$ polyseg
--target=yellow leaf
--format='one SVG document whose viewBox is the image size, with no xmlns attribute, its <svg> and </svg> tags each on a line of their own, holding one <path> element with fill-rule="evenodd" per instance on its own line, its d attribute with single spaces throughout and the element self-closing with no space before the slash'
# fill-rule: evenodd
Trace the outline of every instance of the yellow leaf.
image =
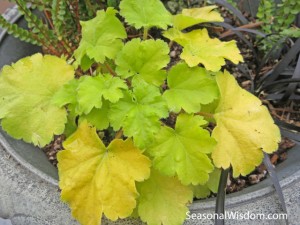
<svg viewBox="0 0 300 225">
<path fill-rule="evenodd" d="M 183 9 L 181 14 L 178 14 L 173 17 L 173 24 L 177 29 L 182 30 L 186 28 L 200 23 L 211 22 L 223 22 L 224 20 L 221 16 L 219 12 L 213 10 L 218 7 L 214 5 L 213 5 L 211 6 L 210 6 L 199 8 Z"/>
<path fill-rule="evenodd" d="M 72 215 L 83 225 L 100 225 L 103 212 L 107 218 L 114 220 L 130 216 L 133 210 L 136 206 L 136 199 L 138 195 L 134 181 L 142 181 L 146 179 L 150 176 L 150 169 L 151 161 L 141 153 L 139 149 L 135 148 L 131 139 L 124 140 L 116 139 L 112 141 L 108 147 L 104 145 L 97 135 L 95 128 L 91 128 L 86 121 L 83 121 L 76 132 L 64 142 L 64 150 L 58 153 L 58 165 L 60 180 L 59 186 L 62 190 L 61 199 L 69 203 L 72 210 Z"/>
<path fill-rule="evenodd" d="M 225 65 L 225 58 L 231 61 L 235 64 L 237 64 L 244 61 L 237 46 L 235 41 L 223 42 L 216 38 L 211 39 L 208 34 L 206 29 L 199 30 L 195 30 L 188 33 L 183 33 L 176 29 L 172 28 L 165 32 L 164 31 L 164 36 L 173 41 L 174 41 L 183 46 L 183 51 L 180 57 L 191 67 L 197 66 L 200 63 L 204 65 L 206 69 L 215 72 L 220 70 L 221 66 Z"/>
<path fill-rule="evenodd" d="M 217 125 L 213 131 L 212 136 L 217 141 L 217 145 L 212 154 L 213 161 L 216 167 L 228 168 L 231 163 L 233 170 L 233 176 L 236 177 L 241 174 L 246 175 L 250 173 L 253 169 L 261 163 L 263 156 L 263 151 L 270 153 L 276 151 L 280 140 L 280 133 L 279 129 L 275 124 L 266 107 L 261 105 L 261 101 L 256 97 L 240 87 L 239 86 L 234 78 L 226 70 L 224 74 L 219 73 L 216 78 L 220 91 L 221 96 L 219 104 L 214 115 Z"/>
</svg>

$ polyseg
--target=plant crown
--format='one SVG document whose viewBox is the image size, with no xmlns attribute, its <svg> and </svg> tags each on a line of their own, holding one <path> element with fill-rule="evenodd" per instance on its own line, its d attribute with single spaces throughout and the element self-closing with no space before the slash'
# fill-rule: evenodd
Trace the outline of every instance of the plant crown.
<svg viewBox="0 0 300 225">
<path fill-rule="evenodd" d="M 65 150 L 60 151 L 57 156 L 62 200 L 69 203 L 74 217 L 82 224 L 99 225 L 103 214 L 111 220 L 137 215 L 145 222 L 152 225 L 169 225 L 182 224 L 186 216 L 187 206 L 195 197 L 206 197 L 211 191 L 216 192 L 221 168 L 232 167 L 234 176 L 246 175 L 262 162 L 263 152 L 271 153 L 276 150 L 280 137 L 279 129 L 274 123 L 267 110 L 256 97 L 239 87 L 235 79 L 226 71 L 221 71 L 226 59 L 236 64 L 243 60 L 235 41 L 223 42 L 216 38 L 210 38 L 206 28 L 194 29 L 189 32 L 185 29 L 200 23 L 224 21 L 214 6 L 182 10 L 181 14 L 173 16 L 167 11 L 159 0 L 138 1 L 134 0 L 122 0 L 120 4 L 120 12 L 113 8 L 98 11 L 95 17 L 87 21 L 81 22 L 82 38 L 74 54 L 75 59 L 72 63 L 56 56 L 36 54 L 22 59 L 10 66 L 4 66 L 0 76 L 0 116 L 2 128 L 13 137 L 43 147 L 51 141 L 54 135 L 65 134 L 68 138 L 63 144 Z M 174 65 L 170 64 L 170 46 L 175 42 L 182 47 L 181 60 Z M 162 39 L 151 38 L 148 32 L 153 27 L 164 30 Z M 132 29 L 143 29 L 143 38 L 129 36 L 126 31 Z M 75 76 L 75 67 L 81 68 L 87 75 Z M 167 39 L 171 41 L 168 46 Z"/>
</svg>

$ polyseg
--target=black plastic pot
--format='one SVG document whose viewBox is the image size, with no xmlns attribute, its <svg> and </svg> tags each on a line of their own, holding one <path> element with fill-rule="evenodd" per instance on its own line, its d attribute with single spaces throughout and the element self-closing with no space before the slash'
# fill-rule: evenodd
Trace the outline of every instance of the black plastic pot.
<svg viewBox="0 0 300 225">
<path fill-rule="evenodd" d="M 0 217 L 4 217 L 11 218 L 14 225 L 65 225 L 78 224 L 71 217 L 68 207 L 59 201 L 58 180 L 57 170 L 48 160 L 44 153 L 39 149 L 20 140 L 15 140 L 8 136 L 4 131 L 0 130 Z M 226 201 L 226 209 L 231 212 L 248 213 L 252 215 L 260 213 L 267 215 L 271 213 L 283 213 L 277 196 L 272 186 L 272 182 L 269 178 L 258 184 L 245 189 L 240 192 L 228 195 Z M 287 206 L 290 224 L 299 224 L 300 218 L 300 148 L 298 142 L 296 146 L 288 152 L 288 159 L 279 165 L 276 169 L 283 188 Z M 10 64 L 21 58 L 32 54 L 41 50 L 40 48 L 22 42 L 6 34 L 0 30 L 0 67 L 6 64 Z M 195 201 L 190 207 L 191 213 L 214 213 L 215 199 L 207 199 L 209 200 Z M 265 220 L 257 218 L 253 220 L 227 220 L 225 224 L 273 224 L 284 224 L 284 220 Z M 212 219 L 197 219 L 192 219 L 186 220 L 186 224 L 214 224 Z M 141 224 L 139 220 L 121 220 L 113 224 Z M 16 11 L 10 11 L 10 21 L 16 21 L 18 17 Z M 24 21 L 20 19 L 19 24 L 25 25 Z M 104 224 L 112 224 L 104 220 Z"/>
</svg>

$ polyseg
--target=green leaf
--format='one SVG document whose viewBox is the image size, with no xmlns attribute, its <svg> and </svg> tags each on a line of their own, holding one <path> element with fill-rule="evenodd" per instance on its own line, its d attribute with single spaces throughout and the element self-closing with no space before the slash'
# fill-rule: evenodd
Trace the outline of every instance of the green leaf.
<svg viewBox="0 0 300 225">
<path fill-rule="evenodd" d="M 204 68 L 196 67 L 190 68 L 186 63 L 180 63 L 175 66 L 170 70 L 168 75 L 167 82 L 169 90 L 165 91 L 163 95 L 167 102 L 170 110 L 177 113 L 182 109 L 189 113 L 194 113 L 199 112 L 202 104 L 206 104 L 210 103 L 218 97 L 218 88 L 215 81 L 211 77 L 208 72 Z"/>
<path fill-rule="evenodd" d="M 209 174 L 209 179 L 207 183 L 206 182 L 206 186 L 214 193 L 217 193 L 218 191 L 219 182 L 221 174 L 221 170 L 217 168 L 216 169 L 215 167 L 213 172 Z"/>
<path fill-rule="evenodd" d="M 280 32 L 280 35 L 285 35 L 283 36 L 289 37 L 300 38 L 300 28 L 296 27 L 290 27 L 292 28 L 285 29 Z"/>
<path fill-rule="evenodd" d="M 143 27 L 145 28 L 158 27 L 163 29 L 167 29 L 167 26 L 172 24 L 172 17 L 163 4 L 160 0 L 149 0 L 145 1 L 129 0 L 122 0 L 119 6 L 120 8 L 120 13 L 125 19 L 128 24 L 134 26 L 137 30 Z"/>
<path fill-rule="evenodd" d="M 53 136 L 63 133 L 67 119 L 67 114 L 66 110 L 55 105 L 51 104 L 51 99 L 60 88 L 62 86 L 74 77 L 74 73 L 73 68 L 69 65 L 64 60 L 54 56 L 48 55 L 35 54 L 35 55 L 21 59 L 16 63 L 11 66 L 5 66 L 0 75 L 0 115 L 2 128 L 13 137 L 17 139 L 22 139 L 27 142 L 31 142 L 35 145 L 44 146 L 52 140 Z"/>
<path fill-rule="evenodd" d="M 112 75 L 108 74 L 101 75 L 100 74 L 94 77 L 87 77 L 79 84 L 78 89 L 78 101 L 79 107 L 83 113 L 87 114 L 94 108 L 101 108 L 102 106 L 103 99 L 107 100 L 114 103 L 118 101 L 119 99 L 123 97 L 123 90 L 128 88 L 125 81 L 117 77 L 113 77 Z"/>
<path fill-rule="evenodd" d="M 116 59 L 116 70 L 117 74 L 123 78 L 127 78 L 132 76 L 137 77 L 144 80 L 149 83 L 157 86 L 161 85 L 166 77 L 166 72 L 162 68 L 166 67 L 170 60 L 169 53 L 169 47 L 164 41 L 160 40 L 150 40 L 142 41 L 138 38 L 132 40 L 126 44 Z"/>
<path fill-rule="evenodd" d="M 77 122 L 76 124 L 77 117 L 79 114 L 79 107 L 77 101 L 78 84 L 86 77 L 84 76 L 83 76 L 79 78 L 81 79 L 73 79 L 71 80 L 60 88 L 53 96 L 51 100 L 52 104 L 53 104 L 60 107 L 67 106 L 68 112 L 68 116 L 64 134 L 68 137 L 76 131 L 77 127 Z"/>
<path fill-rule="evenodd" d="M 109 6 L 106 11 L 102 10 L 97 12 L 97 16 L 90 20 L 85 22 L 81 21 L 82 29 L 82 38 L 80 44 L 78 48 L 74 53 L 76 60 L 81 64 L 82 64 L 84 69 L 88 69 L 88 65 L 91 65 L 91 59 L 97 62 L 104 63 L 105 58 L 114 59 L 116 55 L 121 49 L 123 45 L 122 39 L 126 38 L 127 36 L 124 26 L 121 22 L 116 16 L 117 11 Z"/>
<path fill-rule="evenodd" d="M 141 183 L 137 184 L 137 188 L 140 194 L 138 201 L 138 213 L 141 219 L 149 225 L 182 225 L 186 217 L 186 213 L 188 210 L 187 204 L 192 202 L 193 195 L 191 190 L 188 187 L 181 184 L 176 177 L 167 177 L 161 174 L 157 170 L 152 170 L 151 175 L 149 179 Z"/>
<path fill-rule="evenodd" d="M 59 152 L 57 156 L 58 162 L 59 177 L 60 177 L 59 185 L 61 189 L 61 199 L 69 204 L 72 210 L 72 215 L 82 224 L 97 225 L 101 224 L 101 218 L 103 213 L 108 218 L 112 220 L 128 217 L 136 206 L 136 199 L 138 195 L 135 184 L 136 181 L 142 182 L 150 176 L 150 170 L 151 162 L 147 157 L 142 154 L 140 150 L 134 147 L 131 139 L 124 140 L 118 139 L 113 140 L 107 148 L 97 135 L 95 128 L 91 128 L 87 122 L 83 122 L 75 133 L 66 140 L 63 144 L 65 150 Z"/>
<path fill-rule="evenodd" d="M 73 105 L 77 104 L 77 91 L 80 80 L 78 79 L 72 79 L 67 83 L 62 86 L 54 95 L 52 98 L 52 103 L 60 107 L 62 107 L 69 104 L 73 104 Z"/>
<path fill-rule="evenodd" d="M 119 0 L 107 0 L 107 4 L 110 8 L 111 7 L 117 8 L 119 3 Z"/>
<path fill-rule="evenodd" d="M 69 113 L 67 117 L 67 122 L 65 126 L 64 134 L 67 138 L 68 137 L 74 133 L 77 129 L 77 124 L 76 120 L 77 116 L 73 115 L 75 114 Z"/>
<path fill-rule="evenodd" d="M 87 120 L 88 122 L 97 128 L 97 130 L 103 130 L 107 128 L 108 128 L 109 124 L 109 116 L 108 118 L 109 112 L 109 102 L 107 101 L 103 101 L 103 103 L 100 109 L 96 108 L 93 108 L 90 113 L 89 113 L 86 115 L 81 115 L 79 121 Z"/>
<path fill-rule="evenodd" d="M 91 59 L 86 55 L 82 55 L 84 56 L 80 59 L 82 60 L 78 60 L 83 71 L 87 71 L 92 66 L 94 62 L 95 61 Z M 76 50 L 75 52 L 75 56 L 77 54 Z"/>
<path fill-rule="evenodd" d="M 159 133 L 155 137 L 153 144 L 146 150 L 154 157 L 153 162 L 153 166 L 163 174 L 169 176 L 173 176 L 177 175 L 180 181 L 185 185 L 191 184 L 195 185 L 199 184 L 203 184 L 207 182 L 209 178 L 209 174 L 214 168 L 207 154 L 212 152 L 216 142 L 210 136 L 208 131 L 200 127 L 202 125 L 207 123 L 201 116 L 196 116 L 184 114 L 180 114 L 177 118 L 175 129 L 166 126 L 161 128 Z"/>
<path fill-rule="evenodd" d="M 112 105 L 109 114 L 109 118 L 112 126 L 115 130 L 119 130 L 122 126 L 125 135 L 129 137 L 133 137 L 135 145 L 142 149 L 144 148 L 146 144 L 150 142 L 154 134 L 159 130 L 160 126 L 160 119 L 168 116 L 168 112 L 167 108 L 166 103 L 163 99 L 158 88 L 147 84 L 142 81 L 137 87 L 133 88 L 133 91 L 129 91 L 125 93 L 124 98 L 120 99 L 117 103 Z"/>
<path fill-rule="evenodd" d="M 207 198 L 211 193 L 210 189 L 206 186 L 208 185 L 190 185 L 190 187 L 193 192 L 195 198 L 200 199 Z"/>
<path fill-rule="evenodd" d="M 70 81 L 63 86 L 56 92 L 51 101 L 54 104 L 60 107 L 64 106 L 68 106 L 67 107 L 69 113 L 69 117 L 73 119 L 68 121 L 74 124 L 74 122 L 77 116 L 82 114 L 82 110 L 80 105 L 78 103 L 78 90 L 79 84 L 83 82 L 84 80 L 88 78 L 88 76 L 82 76 L 78 79 L 74 79 Z"/>
<path fill-rule="evenodd" d="M 236 177 L 241 174 L 245 176 L 251 172 L 254 168 L 260 164 L 263 158 L 263 152 L 271 153 L 277 150 L 280 139 L 281 138 L 279 129 L 275 124 L 266 107 L 261 105 L 261 101 L 256 97 L 240 87 L 237 83 L 234 77 L 226 71 L 223 73 L 218 74 L 216 79 L 220 90 L 220 100 L 214 116 L 217 124 L 212 133 L 212 137 L 216 139 L 217 143 L 216 147 L 212 153 L 212 158 L 216 167 L 221 167 L 225 169 L 232 165 L 233 171 L 233 176 Z"/>
<path fill-rule="evenodd" d="M 215 167 L 213 172 L 209 174 L 209 179 L 206 184 L 202 185 L 195 185 L 197 186 L 191 185 L 191 187 L 192 189 L 195 197 L 199 199 L 208 197 L 211 193 L 211 192 L 216 193 L 218 192 L 219 180 L 220 180 L 221 170 Z"/>
<path fill-rule="evenodd" d="M 191 67 L 197 66 L 200 63 L 204 65 L 207 70 L 210 70 L 215 72 L 220 70 L 221 66 L 225 65 L 225 59 L 229 60 L 236 64 L 244 61 L 237 46 L 235 41 L 222 42 L 216 38 L 211 39 L 208 35 L 207 29 L 195 30 L 188 33 L 183 33 L 176 29 L 172 28 L 162 34 L 172 41 L 174 41 L 183 46 L 183 51 L 180 57 Z"/>
<path fill-rule="evenodd" d="M 186 28 L 200 23 L 213 22 L 223 22 L 224 20 L 220 14 L 216 11 L 213 10 L 217 8 L 217 6 L 213 5 L 212 6 L 208 6 L 199 8 L 183 9 L 181 14 L 178 14 L 173 17 L 173 26 L 178 29 L 182 30 Z"/>
</svg>

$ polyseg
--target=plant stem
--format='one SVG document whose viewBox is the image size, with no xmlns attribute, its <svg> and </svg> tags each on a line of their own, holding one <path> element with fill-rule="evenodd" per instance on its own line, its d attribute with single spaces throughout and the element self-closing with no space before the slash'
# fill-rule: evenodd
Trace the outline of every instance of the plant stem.
<svg viewBox="0 0 300 225">
<path fill-rule="evenodd" d="M 68 45 L 66 39 L 65 41 L 63 36 L 62 38 L 63 39 L 59 41 L 64 48 L 68 55 L 69 58 L 72 54 L 72 50 L 70 46 Z M 58 38 L 59 36 L 59 35 L 56 30 L 53 23 L 52 22 L 50 18 L 49 13 L 48 11 L 44 10 L 44 14 L 51 28 L 55 33 Z"/>
<path fill-rule="evenodd" d="M 69 0 L 68 3 L 70 7 L 71 9 L 72 7 L 72 11 L 70 13 L 75 26 L 76 26 L 77 30 L 77 33 L 80 34 L 81 32 L 80 18 L 79 13 L 79 0 L 77 0 L 73 1 Z"/>
<path fill-rule="evenodd" d="M 116 133 L 115 138 L 116 139 L 120 139 L 123 135 L 123 130 L 121 129 Z"/>
<path fill-rule="evenodd" d="M 143 40 L 147 40 L 149 29 L 148 27 L 144 27 L 143 36 Z"/>
<path fill-rule="evenodd" d="M 208 118 L 214 118 L 214 114 L 209 113 L 205 112 L 199 112 L 197 113 L 196 114 L 196 115 L 200 115 Z"/>
<path fill-rule="evenodd" d="M 108 63 L 105 63 L 105 65 L 109 72 L 112 76 L 116 76 L 117 75 L 115 71 L 112 69 Z"/>
<path fill-rule="evenodd" d="M 26 8 L 20 1 L 16 0 L 16 3 L 21 11 L 24 13 L 25 18 L 27 17 L 30 21 L 30 22 L 34 23 L 36 28 L 43 34 L 45 40 L 44 45 L 45 47 L 52 50 L 55 55 L 59 55 L 58 51 L 54 48 L 51 46 L 55 46 L 56 44 L 49 36 L 46 30 L 45 32 L 46 27 L 40 27 L 38 23 L 32 18 L 32 15 L 29 9 Z"/>
</svg>

